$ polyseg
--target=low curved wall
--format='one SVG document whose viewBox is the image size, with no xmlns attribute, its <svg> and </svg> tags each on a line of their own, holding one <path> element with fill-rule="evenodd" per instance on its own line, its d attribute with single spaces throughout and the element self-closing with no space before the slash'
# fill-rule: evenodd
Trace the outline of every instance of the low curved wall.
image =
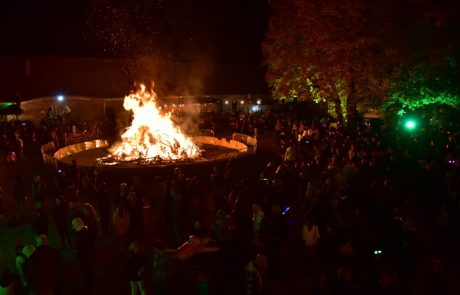
<svg viewBox="0 0 460 295">
<path fill-rule="evenodd" d="M 54 153 L 54 158 L 58 160 L 59 160 L 69 155 L 77 153 L 86 150 L 104 147 L 108 147 L 109 145 L 108 141 L 99 139 L 99 140 L 88 141 L 80 143 L 70 145 L 62 148 L 58 150 Z"/>
<path fill-rule="evenodd" d="M 234 133 L 233 138 L 237 138 L 241 140 L 231 140 L 229 141 L 223 138 L 220 139 L 215 137 L 209 136 L 199 136 L 193 137 L 193 141 L 197 143 L 216 145 L 224 147 L 235 150 L 242 153 L 253 152 L 252 148 L 257 145 L 257 140 L 249 136 L 240 133 L 236 137 Z M 54 153 L 54 158 L 59 160 L 69 155 L 77 153 L 86 150 L 104 147 L 108 147 L 109 145 L 108 141 L 99 139 L 100 140 L 88 141 L 84 142 L 70 145 L 62 148 L 58 150 Z M 245 141 L 251 144 L 246 144 L 242 141 Z"/>
<path fill-rule="evenodd" d="M 195 136 L 197 137 L 193 137 L 193 141 L 197 143 L 216 145 L 220 146 L 239 151 L 240 152 L 244 153 L 248 152 L 248 146 L 243 143 L 239 141 L 233 140 L 228 141 L 224 138 L 219 139 L 215 137 L 209 136 Z"/>
<path fill-rule="evenodd" d="M 213 154 L 211 158 L 204 157 L 188 161 L 176 163 L 167 163 L 155 165 L 159 170 L 163 167 L 178 165 L 190 165 L 207 163 L 237 158 L 244 156 L 253 154 L 255 151 L 255 146 L 248 145 L 240 140 L 228 140 L 224 138 L 220 139 L 212 136 L 197 136 L 192 139 L 198 144 L 218 146 L 223 147 L 229 151 Z M 60 164 L 67 166 L 72 165 L 68 157 L 84 151 L 109 147 L 109 144 L 107 140 L 94 140 L 71 145 L 61 148 L 54 153 L 54 157 L 48 156 Z M 83 160 L 79 158 L 78 162 L 80 167 L 97 167 L 97 169 L 111 169 L 108 166 L 95 162 L 97 158 L 92 159 L 93 155 L 92 156 Z M 127 164 L 121 163 L 118 168 L 131 168 L 139 169 L 150 168 L 153 166 L 143 167 L 128 163 Z M 254 138 L 246 136 L 245 140 L 255 144 L 257 142 Z"/>
<path fill-rule="evenodd" d="M 248 135 L 239 133 L 233 133 L 232 138 L 233 140 L 241 142 L 247 146 L 249 150 L 249 152 L 255 152 L 257 148 L 257 139 Z"/>
</svg>

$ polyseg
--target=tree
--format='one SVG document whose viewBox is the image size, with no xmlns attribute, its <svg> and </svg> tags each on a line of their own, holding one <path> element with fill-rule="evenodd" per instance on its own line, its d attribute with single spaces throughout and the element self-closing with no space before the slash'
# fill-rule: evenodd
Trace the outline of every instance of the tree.
<svg viewBox="0 0 460 295">
<path fill-rule="evenodd" d="M 393 107 L 398 114 L 402 114 L 408 110 L 413 110 L 430 105 L 446 105 L 452 107 L 460 107 L 460 38 L 458 29 L 460 25 L 458 4 L 449 0 L 439 3 L 435 1 L 424 1 L 423 20 L 415 30 L 411 32 L 413 46 L 412 55 L 399 68 L 397 77 L 390 86 L 388 101 L 384 104 L 384 108 Z"/>
<path fill-rule="evenodd" d="M 412 55 L 413 44 L 410 32 L 423 18 L 423 7 L 418 3 L 426 0 L 403 1 L 399 0 L 311 0 L 307 1 L 297 0 L 271 0 L 272 13 L 263 47 L 267 69 L 266 80 L 272 88 L 274 96 L 290 99 L 296 95 L 300 100 L 319 99 L 334 101 L 340 98 L 350 125 L 354 125 L 356 111 L 358 103 L 371 102 L 378 105 L 387 97 L 393 81 L 398 80 L 400 65 Z"/>
<path fill-rule="evenodd" d="M 458 107 L 460 104 L 460 68 L 459 61 L 450 57 L 445 57 L 447 59 L 436 64 L 423 64 L 405 68 L 401 70 L 398 80 L 393 82 L 391 86 L 391 97 L 384 103 L 384 108 L 395 107 L 395 111 L 400 115 L 409 110 L 413 110 L 433 104 L 442 105 L 446 105 L 452 107 Z"/>
</svg>

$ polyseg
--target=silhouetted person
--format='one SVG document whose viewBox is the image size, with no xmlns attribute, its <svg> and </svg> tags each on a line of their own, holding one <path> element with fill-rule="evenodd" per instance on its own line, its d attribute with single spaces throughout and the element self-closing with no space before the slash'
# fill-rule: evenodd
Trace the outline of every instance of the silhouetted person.
<svg viewBox="0 0 460 295">
<path fill-rule="evenodd" d="M 7 270 L 0 274 L 0 295 L 9 295 L 20 294 L 20 285 L 18 276 Z"/>
<path fill-rule="evenodd" d="M 127 260 L 125 264 L 125 270 L 131 289 L 131 295 L 138 295 L 136 294 L 144 295 L 146 294 L 145 283 L 145 276 L 148 265 L 148 261 L 146 256 L 138 241 L 135 241 L 130 244 L 129 249 L 128 256 Z"/>
<path fill-rule="evenodd" d="M 170 256 L 167 252 L 166 246 L 162 240 L 156 240 L 153 245 L 154 252 L 153 255 L 152 268 L 153 282 L 154 294 L 159 295 L 163 295 L 167 293 L 168 283 L 172 273 L 171 261 Z"/>
<path fill-rule="evenodd" d="M 113 228 L 116 235 L 116 244 L 118 253 L 124 252 L 128 247 L 128 232 L 130 225 L 130 218 L 124 202 L 121 202 L 116 208 L 113 215 L 112 219 L 113 223 Z"/>
<path fill-rule="evenodd" d="M 24 221 L 25 213 L 25 205 L 26 195 L 21 178 L 18 175 L 15 179 L 13 184 L 14 188 L 14 198 L 15 198 L 18 209 L 19 219 L 20 222 Z"/>
<path fill-rule="evenodd" d="M 44 215 L 41 209 L 38 209 L 33 222 L 32 227 L 36 235 L 48 235 L 48 219 L 46 215 Z"/>
<path fill-rule="evenodd" d="M 93 283 L 93 273 L 92 266 L 95 255 L 94 242 L 89 229 L 85 224 L 81 218 L 76 218 L 72 220 L 72 226 L 76 233 L 75 237 L 76 249 L 77 260 L 84 274 L 85 279 L 87 288 L 91 288 Z"/>
<path fill-rule="evenodd" d="M 133 241 L 142 238 L 144 228 L 143 213 L 142 211 L 143 209 L 142 201 L 138 199 L 136 193 L 131 191 L 128 195 L 128 198 L 126 206 L 129 214 L 130 220 L 129 232 L 128 235 L 129 241 Z"/>
<path fill-rule="evenodd" d="M 97 184 L 96 188 L 97 192 L 96 197 L 96 203 L 100 218 L 101 231 L 104 233 L 108 233 L 109 229 L 110 216 L 111 210 L 111 204 L 107 186 L 105 182 L 101 182 Z"/>
<path fill-rule="evenodd" d="M 76 159 L 73 159 L 72 162 L 69 175 L 70 176 L 70 180 L 73 182 L 74 186 L 78 187 L 80 183 L 80 173 L 77 161 Z"/>
<path fill-rule="evenodd" d="M 263 254 L 257 254 L 254 260 L 250 261 L 245 268 L 245 277 L 244 294 L 249 295 L 260 295 L 265 294 L 266 287 L 265 284 L 265 273 L 268 267 L 268 263 L 267 256 Z"/>
<path fill-rule="evenodd" d="M 22 246 L 22 249 L 19 245 L 15 247 L 17 247 L 16 262 L 16 267 L 24 292 L 27 292 L 28 288 L 28 282 L 26 276 L 28 272 L 30 263 L 30 258 L 35 251 L 36 249 L 34 245 L 29 245 Z"/>
<path fill-rule="evenodd" d="M 64 248 L 71 245 L 69 233 L 69 209 L 67 205 L 61 196 L 56 197 L 53 209 L 53 213 L 54 219 L 60 239 L 61 243 L 61 247 Z"/>
<path fill-rule="evenodd" d="M 63 259 L 58 250 L 48 245 L 48 240 L 46 235 L 40 235 L 36 237 L 36 249 L 29 259 L 29 266 L 26 275 L 29 291 L 33 294 L 55 294 L 59 292 L 60 288 Z"/>
<path fill-rule="evenodd" d="M 45 184 L 38 173 L 34 177 L 32 184 L 32 192 L 31 196 L 33 201 L 34 201 L 36 211 L 42 208 L 43 208 Z"/>
<path fill-rule="evenodd" d="M 0 185 L 0 218 L 4 217 L 3 216 L 3 200 L 4 192 L 2 187 Z"/>
</svg>

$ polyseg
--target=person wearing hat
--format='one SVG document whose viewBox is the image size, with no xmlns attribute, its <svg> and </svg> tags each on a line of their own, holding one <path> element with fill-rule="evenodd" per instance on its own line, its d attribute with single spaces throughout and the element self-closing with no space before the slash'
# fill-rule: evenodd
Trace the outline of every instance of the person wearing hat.
<svg viewBox="0 0 460 295">
<path fill-rule="evenodd" d="M 76 256 L 84 274 L 87 287 L 91 287 L 93 281 L 92 262 L 94 258 L 94 242 L 92 236 L 88 227 L 81 218 L 74 218 L 72 221 L 72 227 L 75 232 Z"/>
</svg>

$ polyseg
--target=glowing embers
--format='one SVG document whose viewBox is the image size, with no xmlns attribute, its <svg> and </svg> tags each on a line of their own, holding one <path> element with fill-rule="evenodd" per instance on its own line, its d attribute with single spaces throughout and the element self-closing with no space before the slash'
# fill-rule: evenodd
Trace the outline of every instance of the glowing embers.
<svg viewBox="0 0 460 295">
<path fill-rule="evenodd" d="M 200 150 L 189 137 L 185 136 L 179 128 L 172 122 L 170 113 L 162 113 L 158 108 L 156 104 L 157 96 L 153 89 L 147 91 L 145 85 L 142 83 L 137 91 L 125 97 L 123 106 L 128 111 L 133 111 L 133 119 L 131 124 L 121 136 L 121 140 L 113 145 L 108 149 L 110 156 L 99 160 L 107 165 L 114 165 L 116 162 L 123 161 L 160 162 L 166 162 L 178 160 L 194 159 L 200 157 Z"/>
</svg>

